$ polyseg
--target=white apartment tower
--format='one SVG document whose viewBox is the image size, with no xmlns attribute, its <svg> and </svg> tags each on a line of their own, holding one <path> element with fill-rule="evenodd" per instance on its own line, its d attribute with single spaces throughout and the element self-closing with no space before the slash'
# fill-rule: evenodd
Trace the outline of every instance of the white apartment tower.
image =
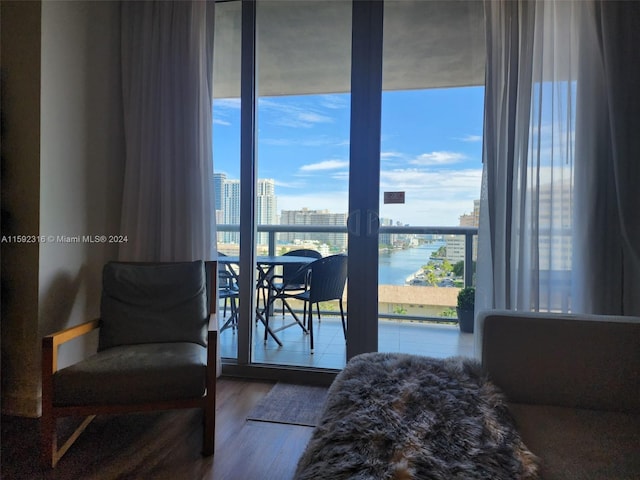
<svg viewBox="0 0 640 480">
<path fill-rule="evenodd" d="M 240 181 L 235 179 L 233 180 L 225 180 L 223 184 L 223 223 L 238 225 L 240 224 Z M 239 232 L 224 232 L 223 239 L 224 243 L 239 243 Z"/>
<path fill-rule="evenodd" d="M 217 224 L 240 225 L 240 181 L 236 179 L 228 179 L 224 173 L 214 173 L 214 194 L 216 213 Z M 275 188 L 275 183 L 273 179 L 261 179 L 257 181 L 256 202 L 256 218 L 257 224 L 277 224 Z M 225 232 L 219 237 L 223 243 L 239 243 L 239 232 Z M 268 233 L 261 233 L 258 237 L 258 244 L 268 244 Z"/>
<path fill-rule="evenodd" d="M 281 213 L 280 225 L 305 225 L 328 226 L 346 226 L 347 213 L 331 213 L 327 210 L 311 210 L 304 208 L 301 210 L 283 210 Z M 288 243 L 292 243 L 296 240 L 307 240 L 318 241 L 334 247 L 339 251 L 346 251 L 347 245 L 347 233 L 308 232 L 286 233 L 280 233 L 280 240 Z"/>
<path fill-rule="evenodd" d="M 256 197 L 256 219 L 258 225 L 273 225 L 277 224 L 277 203 L 275 195 L 275 183 L 273 179 L 259 179 L 257 184 Z M 268 245 L 268 233 L 258 233 L 257 243 L 260 245 Z"/>
</svg>

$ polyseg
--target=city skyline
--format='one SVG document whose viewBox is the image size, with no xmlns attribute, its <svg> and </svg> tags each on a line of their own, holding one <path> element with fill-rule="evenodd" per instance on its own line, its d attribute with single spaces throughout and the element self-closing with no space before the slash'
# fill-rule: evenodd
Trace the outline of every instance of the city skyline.
<svg viewBox="0 0 640 480">
<path fill-rule="evenodd" d="M 327 209 L 314 210 L 304 207 L 294 210 L 282 210 L 277 214 L 277 197 L 274 186 L 274 179 L 257 179 L 256 210 L 256 224 L 264 225 L 346 225 L 348 212 L 333 212 Z M 214 172 L 214 192 L 216 219 L 216 224 L 240 224 L 240 179 L 226 179 L 226 174 Z M 479 206 L 480 200 L 476 198 L 473 202 L 473 209 L 459 215 L 457 225 L 462 226 L 478 227 L 479 221 Z M 406 226 L 402 222 L 391 218 L 380 217 L 380 226 Z M 238 243 L 238 233 L 226 232 L 223 238 L 224 242 Z M 293 240 L 289 237 L 302 237 L 298 234 L 281 234 L 281 240 Z M 268 234 L 260 233 L 258 243 L 266 243 Z M 301 222 L 298 217 L 306 217 Z M 391 244 L 391 241 L 384 241 L 380 242 Z M 321 217 L 332 218 L 327 220 Z"/>
<path fill-rule="evenodd" d="M 421 90 L 383 93 L 380 181 L 381 197 L 384 191 L 406 191 L 406 205 L 386 205 L 380 202 L 380 216 L 408 225 L 451 226 L 458 225 L 460 216 L 472 211 L 473 201 L 479 198 L 482 169 L 482 131 L 484 90 L 480 87 Z M 263 179 L 272 177 L 277 193 L 277 210 L 297 210 L 304 208 L 342 213 L 348 211 L 348 173 L 350 114 L 348 94 L 260 97 L 258 101 L 257 162 L 257 177 Z M 238 99 L 221 99 L 214 101 L 214 170 L 231 178 L 239 178 L 240 126 L 240 103 Z"/>
</svg>

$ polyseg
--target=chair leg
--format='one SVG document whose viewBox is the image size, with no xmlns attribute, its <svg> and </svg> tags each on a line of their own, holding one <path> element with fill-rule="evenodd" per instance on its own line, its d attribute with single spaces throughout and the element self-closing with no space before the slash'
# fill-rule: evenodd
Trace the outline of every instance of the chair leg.
<svg viewBox="0 0 640 480">
<path fill-rule="evenodd" d="M 203 450 L 202 452 L 204 456 L 209 456 L 214 454 L 215 448 L 215 391 L 213 395 L 207 394 L 207 403 L 203 410 Z"/>
<path fill-rule="evenodd" d="M 307 311 L 307 303 L 305 300 L 303 303 L 303 326 L 306 328 L 308 328 Z"/>
<path fill-rule="evenodd" d="M 238 316 L 236 299 L 237 298 L 233 297 L 230 302 L 231 302 L 231 314 L 233 318 L 233 331 L 235 334 L 235 332 L 237 328 L 237 316 Z"/>
<path fill-rule="evenodd" d="M 232 328 L 233 332 L 235 333 L 237 326 L 237 305 L 235 297 L 229 297 L 230 305 L 230 315 L 229 317 L 220 328 L 218 332 L 222 332 L 228 328 Z"/>
<path fill-rule="evenodd" d="M 43 410 L 40 425 L 41 447 L 41 456 L 42 464 L 51 468 L 55 467 L 57 460 L 56 456 L 57 448 L 56 420 L 50 412 L 45 411 L 46 407 L 43 406 Z"/>
<path fill-rule="evenodd" d="M 310 353 L 313 354 L 314 352 L 314 345 L 313 330 L 312 315 L 313 309 L 311 304 L 309 304 L 309 311 L 308 309 L 309 314 L 308 329 L 310 337 Z"/>
<path fill-rule="evenodd" d="M 343 332 L 345 340 L 345 342 L 347 338 L 346 333 L 346 324 L 344 312 L 342 299 L 339 299 L 339 303 L 341 318 L 342 322 Z"/>
<path fill-rule="evenodd" d="M 42 415 L 41 422 L 41 432 L 42 454 L 43 463 L 52 468 L 56 466 L 59 461 L 91 422 L 96 418 L 96 415 L 90 415 L 84 418 L 82 422 L 73 432 L 58 450 L 57 443 L 56 418 L 51 414 Z"/>
</svg>

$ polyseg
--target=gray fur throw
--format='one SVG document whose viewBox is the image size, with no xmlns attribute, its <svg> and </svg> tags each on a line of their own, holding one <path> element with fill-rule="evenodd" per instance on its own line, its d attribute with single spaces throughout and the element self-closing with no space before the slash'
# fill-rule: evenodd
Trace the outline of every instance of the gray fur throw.
<svg viewBox="0 0 640 480">
<path fill-rule="evenodd" d="M 524 445 L 513 423 L 503 396 L 491 382 L 476 361 L 459 357 L 444 360 L 404 354 L 371 353 L 354 357 L 337 377 L 331 387 L 318 425 L 297 466 L 296 480 L 344 479 L 373 480 L 395 480 L 424 479 L 435 480 L 478 479 L 497 480 L 538 479 L 537 459 Z"/>
</svg>

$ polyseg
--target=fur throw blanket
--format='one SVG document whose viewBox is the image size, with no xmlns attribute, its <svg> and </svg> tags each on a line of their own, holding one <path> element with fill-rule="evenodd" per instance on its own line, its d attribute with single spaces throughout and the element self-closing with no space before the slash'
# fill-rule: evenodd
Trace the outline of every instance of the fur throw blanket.
<svg viewBox="0 0 640 480">
<path fill-rule="evenodd" d="M 502 395 L 474 360 L 457 357 L 444 360 L 404 354 L 371 353 L 354 357 L 336 378 L 330 389 L 320 421 L 298 465 L 295 478 L 299 480 L 379 479 L 398 480 L 421 479 L 437 480 L 474 479 L 538 479 L 537 459 L 527 449 L 516 430 Z"/>
</svg>

